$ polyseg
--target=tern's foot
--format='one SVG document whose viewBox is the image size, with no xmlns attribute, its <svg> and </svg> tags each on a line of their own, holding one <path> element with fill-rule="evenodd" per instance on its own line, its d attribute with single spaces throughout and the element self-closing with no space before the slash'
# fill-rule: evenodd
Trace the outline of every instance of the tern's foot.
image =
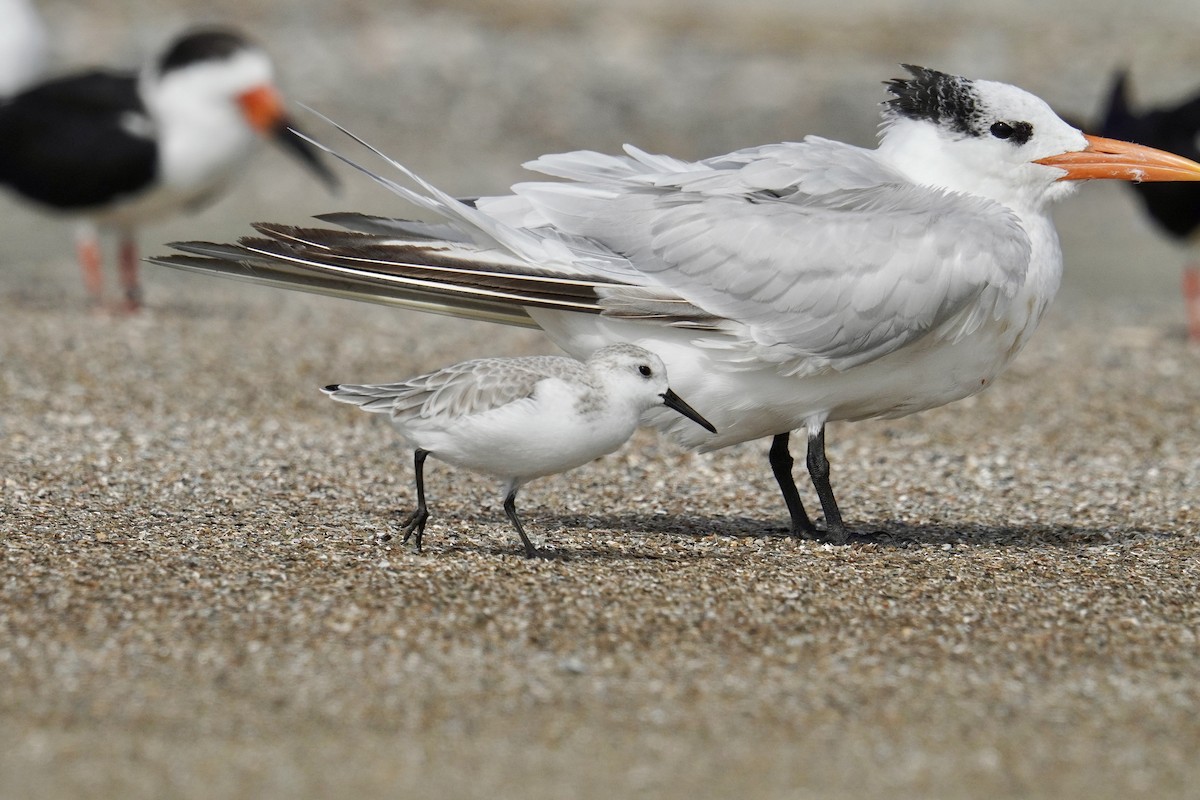
<svg viewBox="0 0 1200 800">
<path fill-rule="evenodd" d="M 869 531 L 851 531 L 844 525 L 836 526 L 831 529 L 818 527 L 811 524 L 807 527 L 799 527 L 793 526 L 789 529 L 790 535 L 796 538 L 808 540 L 839 546 L 876 542 L 878 537 L 883 535 L 887 532 L 881 530 Z"/>
<path fill-rule="evenodd" d="M 883 531 L 867 531 L 863 532 L 847 532 L 842 539 L 826 538 L 819 539 L 821 542 L 837 546 L 845 546 L 859 544 L 868 544 L 878 542 L 880 537 L 886 533 Z"/>
<path fill-rule="evenodd" d="M 805 524 L 798 524 L 794 521 L 786 531 L 791 537 L 804 540 L 826 541 L 828 537 L 826 531 L 818 527 L 810 521 Z"/>
<path fill-rule="evenodd" d="M 818 533 L 816 540 L 826 544 L 842 546 L 875 542 L 885 532 L 880 530 L 870 531 L 852 531 L 842 525 Z"/>
<path fill-rule="evenodd" d="M 821 531 L 817 529 L 816 525 L 809 524 L 808 527 L 794 524 L 787 528 L 787 535 L 792 537 L 792 539 L 821 539 Z"/>
<path fill-rule="evenodd" d="M 822 538 L 823 532 L 806 517 L 799 519 L 793 518 L 790 525 L 786 530 L 790 536 L 799 539 L 807 539 L 814 540 Z"/>
</svg>

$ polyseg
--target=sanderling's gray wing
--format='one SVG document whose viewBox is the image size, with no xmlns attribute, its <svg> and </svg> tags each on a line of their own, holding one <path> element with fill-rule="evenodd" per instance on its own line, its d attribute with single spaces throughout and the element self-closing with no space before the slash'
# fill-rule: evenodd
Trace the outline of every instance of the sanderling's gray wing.
<svg viewBox="0 0 1200 800">
<path fill-rule="evenodd" d="M 368 412 L 387 413 L 395 420 L 434 419 L 454 419 L 488 411 L 532 396 L 538 383 L 549 377 L 586 381 L 586 370 L 574 359 L 551 356 L 534 356 L 521 358 L 489 358 L 467 361 L 396 383 L 365 385 L 340 384 L 323 389 L 335 400 L 357 405 Z"/>
</svg>

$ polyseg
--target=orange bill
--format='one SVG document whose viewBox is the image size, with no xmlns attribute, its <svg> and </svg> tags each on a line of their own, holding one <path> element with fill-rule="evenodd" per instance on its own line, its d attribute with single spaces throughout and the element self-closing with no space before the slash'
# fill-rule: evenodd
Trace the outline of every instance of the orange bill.
<svg viewBox="0 0 1200 800">
<path fill-rule="evenodd" d="M 285 115 L 284 103 L 279 93 L 273 86 L 265 84 L 238 95 L 238 102 L 247 120 L 255 130 L 264 135 L 271 135 Z"/>
<path fill-rule="evenodd" d="M 1064 153 L 1040 159 L 1036 163 L 1064 170 L 1066 174 L 1058 180 L 1114 179 L 1138 182 L 1161 181 L 1200 181 L 1200 163 L 1157 149 L 1132 143 L 1084 134 L 1089 145 L 1082 151 Z"/>
<path fill-rule="evenodd" d="M 253 129 L 263 136 L 269 137 L 300 160 L 332 189 L 337 187 L 338 181 L 310 144 L 294 133 L 297 127 L 288 115 L 281 94 L 271 84 L 263 84 L 238 96 L 238 102 L 246 119 Z"/>
</svg>

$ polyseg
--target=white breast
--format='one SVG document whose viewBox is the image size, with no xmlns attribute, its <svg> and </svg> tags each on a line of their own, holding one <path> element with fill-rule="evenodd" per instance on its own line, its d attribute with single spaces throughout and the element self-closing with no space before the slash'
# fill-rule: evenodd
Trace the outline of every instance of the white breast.
<svg viewBox="0 0 1200 800">
<path fill-rule="evenodd" d="M 397 428 L 414 446 L 428 450 L 437 458 L 448 463 L 523 483 L 533 478 L 569 470 L 617 449 L 631 436 L 638 423 L 638 413 L 607 402 L 582 406 L 580 386 L 549 378 L 540 382 L 532 396 L 486 412 L 456 417 L 411 420 L 397 424 Z"/>
<path fill-rule="evenodd" d="M 799 377 L 757 360 L 738 365 L 736 351 L 696 347 L 693 332 L 582 315 L 535 311 L 530 313 L 558 345 L 582 358 L 602 343 L 624 338 L 656 353 L 664 360 L 674 388 L 719 429 L 715 437 L 671 414 L 652 409 L 645 418 L 686 446 L 711 449 L 833 421 L 902 416 L 958 400 L 983 390 L 1004 370 L 1028 340 L 1060 285 L 1062 262 L 1057 236 L 1048 218 L 1040 213 L 1021 219 L 1031 239 L 1031 257 L 1025 280 L 1010 300 L 986 290 L 975 303 L 935 332 L 881 358 L 849 369 Z M 968 334 L 954 336 L 954 327 L 973 314 L 981 321 Z"/>
</svg>

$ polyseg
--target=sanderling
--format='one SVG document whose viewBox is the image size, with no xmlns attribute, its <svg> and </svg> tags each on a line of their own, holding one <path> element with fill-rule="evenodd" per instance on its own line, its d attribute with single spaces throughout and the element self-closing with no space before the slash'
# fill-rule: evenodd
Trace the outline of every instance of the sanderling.
<svg viewBox="0 0 1200 800">
<path fill-rule="evenodd" d="M 473 359 L 390 385 L 328 385 L 322 390 L 337 401 L 353 404 L 367 411 L 388 414 L 393 424 L 415 449 L 414 459 L 417 507 L 403 524 L 404 543 L 414 534 L 418 552 L 429 515 L 424 494 L 423 466 L 426 456 L 505 479 L 504 510 L 521 538 L 526 556 L 539 555 L 523 529 L 514 504 L 519 487 L 535 478 L 569 470 L 616 450 L 633 435 L 642 413 L 659 404 L 675 410 L 714 433 L 714 427 L 668 388 L 666 369 L 660 357 L 636 345 L 616 344 L 600 348 L 585 363 L 566 357 L 548 356 Z"/>
</svg>

